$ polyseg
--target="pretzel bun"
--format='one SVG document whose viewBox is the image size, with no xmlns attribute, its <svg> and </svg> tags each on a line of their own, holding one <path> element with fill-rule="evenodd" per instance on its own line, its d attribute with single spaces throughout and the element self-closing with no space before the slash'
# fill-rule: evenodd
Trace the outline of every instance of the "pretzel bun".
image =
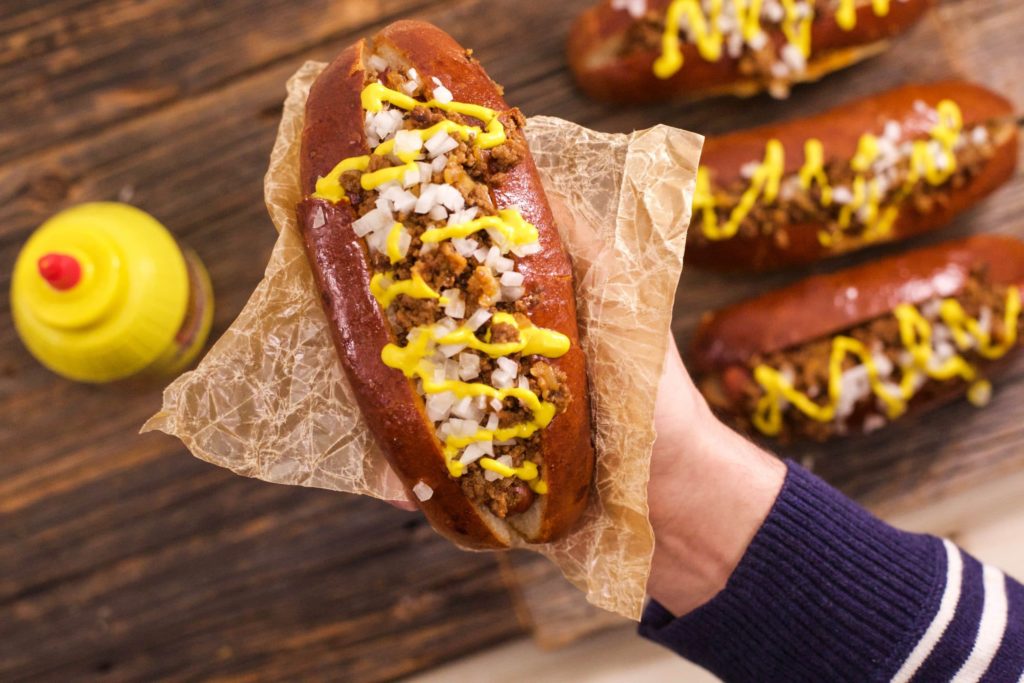
<svg viewBox="0 0 1024 683">
<path fill-rule="evenodd" d="M 810 277 L 784 288 L 705 315 L 700 322 L 688 359 L 698 379 L 698 385 L 713 407 L 743 428 L 755 427 L 749 409 L 751 397 L 769 390 L 757 378 L 756 364 L 779 369 L 779 358 L 784 359 L 793 386 L 807 382 L 803 371 L 812 376 L 827 365 L 828 345 L 840 337 L 855 338 L 879 363 L 881 355 L 894 360 L 900 371 L 887 373 L 884 380 L 896 386 L 924 346 L 938 348 L 947 343 L 947 332 L 955 326 L 967 331 L 968 346 L 950 343 L 945 352 L 962 358 L 972 367 L 972 377 L 955 374 L 947 379 L 924 375 L 923 371 L 912 396 L 906 397 L 904 413 L 916 412 L 961 396 L 996 371 L 1020 346 L 1020 292 L 1024 287 L 1024 241 L 997 235 L 979 235 L 912 251 L 829 274 Z M 968 318 L 991 331 L 998 328 L 1003 349 L 984 357 L 976 352 L 981 343 Z M 864 430 L 863 415 L 853 410 L 854 425 L 840 428 L 833 424 L 815 425 L 814 438 L 822 439 Z M 817 405 L 827 405 L 831 397 L 823 382 L 811 399 Z M 879 412 L 881 402 L 871 405 L 872 396 L 866 393 L 860 409 Z M 792 416 L 799 408 L 786 404 L 783 414 Z M 913 340 L 907 348 L 902 322 Z M 936 357 L 932 371 L 949 359 Z M 958 318 L 956 309 L 961 303 L 967 314 Z M 937 302 L 945 302 L 954 309 L 948 312 Z M 922 326 L 928 330 L 930 339 L 921 337 Z M 989 308 L 989 314 L 972 310 Z M 843 364 L 844 377 L 850 368 Z"/>
<path fill-rule="evenodd" d="M 987 196 L 1012 177 L 1017 164 L 1018 136 L 1011 102 L 982 86 L 963 81 L 944 82 L 908 85 L 836 107 L 818 115 L 750 129 L 708 139 L 702 152 L 701 171 L 709 176 L 713 193 L 726 192 L 726 188 L 749 185 L 749 165 L 764 160 L 769 140 L 779 144 L 784 152 L 783 176 L 821 210 L 819 194 L 797 186 L 796 181 L 808 159 L 804 148 L 808 140 L 819 140 L 825 153 L 825 163 L 842 170 L 849 169 L 864 135 L 883 140 L 888 131 L 899 133 L 890 143 L 893 147 L 931 144 L 936 109 L 945 101 L 954 104 L 962 121 L 956 139 L 955 155 L 961 158 L 955 173 L 934 186 L 922 178 L 915 189 L 879 203 L 899 212 L 889 230 L 875 234 L 855 227 L 841 232 L 841 239 L 824 241 L 819 236 L 824 221 L 808 219 L 796 199 L 787 200 L 797 211 L 788 210 L 781 194 L 778 201 L 766 202 L 762 194 L 754 205 L 765 208 L 766 217 L 759 222 L 757 207 L 751 214 L 749 227 L 724 240 L 708 238 L 704 214 L 695 210 L 692 238 L 686 247 L 689 263 L 708 269 L 760 271 L 803 265 L 880 243 L 898 241 L 940 228 Z M 892 165 L 897 170 L 905 170 L 912 161 L 909 150 Z M 924 150 L 929 158 L 935 155 L 934 149 Z"/>
<path fill-rule="evenodd" d="M 745 73 L 741 55 L 733 56 L 724 48 L 717 60 L 705 59 L 693 40 L 681 44 L 682 67 L 667 78 L 657 77 L 653 67 L 661 52 L 659 41 L 646 40 L 634 49 L 624 51 L 641 21 L 652 21 L 663 27 L 671 0 L 647 0 L 636 5 L 645 10 L 643 19 L 633 15 L 625 8 L 633 4 L 627 0 L 621 9 L 611 0 L 603 0 L 581 14 L 571 29 L 568 44 L 568 57 L 578 85 L 589 96 L 598 100 L 619 103 L 647 103 L 683 97 L 691 99 L 727 94 L 748 97 L 769 88 L 784 97 L 791 83 L 815 81 L 830 73 L 885 51 L 890 39 L 906 31 L 918 21 L 933 4 L 932 0 L 892 0 L 884 17 L 874 11 L 871 0 L 854 1 L 855 23 L 848 31 L 841 27 L 834 12 L 817 14 L 810 28 L 810 56 L 801 70 L 778 77 Z M 764 25 L 767 44 L 781 50 L 787 39 L 780 27 Z"/>
<path fill-rule="evenodd" d="M 518 112 L 508 107 L 499 88 L 466 50 L 440 29 L 420 21 L 399 21 L 344 50 L 314 82 L 307 102 L 301 152 L 301 180 L 305 199 L 297 208 L 308 255 L 339 356 L 367 424 L 391 466 L 436 530 L 463 547 L 481 549 L 550 541 L 566 533 L 578 519 L 588 499 L 594 462 L 584 356 L 579 344 L 571 264 L 559 238 L 545 194 L 519 128 L 508 124 Z M 389 310 L 370 289 L 381 259 L 355 231 L 360 207 L 379 199 L 373 190 L 352 192 L 334 202 L 317 194 L 318 185 L 340 161 L 372 153 L 361 95 L 366 84 L 410 73 L 412 68 L 422 86 L 420 101 L 430 98 L 437 78 L 456 102 L 489 107 L 505 121 L 508 140 L 523 156 L 502 174 L 488 174 L 487 194 L 496 209 L 513 208 L 536 229 L 538 249 L 528 255 L 514 257 L 515 272 L 522 274 L 522 296 L 516 304 L 516 318 L 568 339 L 568 350 L 557 357 L 545 358 L 571 399 L 536 436 L 539 477 L 528 483 L 544 482 L 546 493 L 525 491 L 516 501 L 529 500 L 528 508 L 501 516 L 468 495 L 462 476 L 454 476 L 448 466 L 463 467 L 445 454 L 445 445 L 425 407 L 425 396 L 416 389 L 425 382 L 386 364 L 381 354 L 384 347 L 407 348 L 418 331 L 403 329 L 406 340 L 399 339 L 394 307 Z M 421 234 L 394 268 L 411 267 L 416 274 L 426 256 L 414 256 Z M 394 215 L 413 234 L 425 218 L 411 210 L 398 211 Z M 427 184 L 404 187 L 421 197 Z M 405 111 L 405 126 L 411 130 L 420 128 Z M 452 114 L 451 118 L 479 126 L 481 122 Z M 517 492 L 527 483 L 509 476 Z M 525 365 L 540 357 L 521 356 L 518 362 Z M 523 376 L 538 393 L 535 378 Z M 471 315 L 468 304 L 462 321 Z"/>
</svg>

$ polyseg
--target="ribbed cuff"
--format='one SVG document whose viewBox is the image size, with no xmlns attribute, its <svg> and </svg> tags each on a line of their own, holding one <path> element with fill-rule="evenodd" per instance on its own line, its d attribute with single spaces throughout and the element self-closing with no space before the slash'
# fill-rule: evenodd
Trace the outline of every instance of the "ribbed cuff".
<svg viewBox="0 0 1024 683">
<path fill-rule="evenodd" d="M 795 463 L 789 462 L 785 483 L 772 509 L 724 589 L 708 603 L 678 619 L 654 600 L 648 605 L 640 625 L 640 634 L 673 650 L 728 681 L 856 681 L 889 680 L 933 617 L 944 589 L 945 555 L 940 539 L 899 531 L 885 524 Z"/>
</svg>

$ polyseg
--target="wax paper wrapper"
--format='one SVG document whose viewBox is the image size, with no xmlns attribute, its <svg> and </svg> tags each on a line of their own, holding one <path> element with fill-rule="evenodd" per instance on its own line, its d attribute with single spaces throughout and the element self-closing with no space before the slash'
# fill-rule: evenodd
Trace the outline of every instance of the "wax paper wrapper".
<svg viewBox="0 0 1024 683">
<path fill-rule="evenodd" d="M 531 117 L 525 129 L 564 242 L 574 261 L 581 330 L 591 389 L 597 466 L 590 504 L 576 530 L 557 542 L 529 547 L 548 556 L 593 604 L 634 619 L 640 618 L 654 538 L 647 517 L 646 487 L 653 436 L 653 406 L 668 334 L 675 290 L 680 272 L 702 137 L 663 126 L 627 135 L 601 134 L 552 117 Z M 309 61 L 290 79 L 282 120 L 264 184 L 269 213 L 280 234 L 263 279 L 241 313 L 194 371 L 182 375 L 164 391 L 162 410 L 147 422 L 143 430 L 160 430 L 180 438 L 195 456 L 243 475 L 278 483 L 310 486 L 389 499 L 405 498 L 369 431 L 335 353 L 294 214 L 299 197 L 299 150 L 305 103 L 310 86 L 325 65 Z"/>
</svg>

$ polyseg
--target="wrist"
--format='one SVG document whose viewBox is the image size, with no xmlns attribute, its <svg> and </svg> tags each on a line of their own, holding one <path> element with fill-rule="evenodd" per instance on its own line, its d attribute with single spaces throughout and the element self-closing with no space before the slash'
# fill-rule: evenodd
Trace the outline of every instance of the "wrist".
<svg viewBox="0 0 1024 683">
<path fill-rule="evenodd" d="M 650 519 L 657 541 L 647 591 L 675 615 L 685 614 L 711 599 L 723 588 L 773 505 L 785 477 L 785 465 L 723 424 L 715 417 L 694 388 L 690 398 L 691 404 L 685 412 L 677 409 L 686 402 L 675 395 L 668 410 L 674 419 L 666 419 L 661 410 L 649 485 Z M 679 379 L 667 375 L 659 392 L 659 404 L 663 395 L 678 393 Z M 676 390 L 666 389 L 665 383 L 675 383 Z"/>
</svg>

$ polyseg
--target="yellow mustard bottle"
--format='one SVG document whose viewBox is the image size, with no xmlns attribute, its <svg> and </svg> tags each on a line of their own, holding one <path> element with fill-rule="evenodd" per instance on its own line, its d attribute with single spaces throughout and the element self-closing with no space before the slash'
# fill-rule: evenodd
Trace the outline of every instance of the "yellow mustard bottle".
<svg viewBox="0 0 1024 683">
<path fill-rule="evenodd" d="M 149 214 L 129 205 L 111 202 L 95 202 L 74 206 L 51 217 L 27 241 L 15 262 L 11 290 L 11 306 L 17 332 L 32 355 L 51 371 L 78 382 L 105 383 L 137 376 L 165 376 L 181 371 L 195 359 L 209 335 L 213 313 L 213 293 L 208 274 L 195 252 L 180 248 L 167 229 Z"/>
</svg>

